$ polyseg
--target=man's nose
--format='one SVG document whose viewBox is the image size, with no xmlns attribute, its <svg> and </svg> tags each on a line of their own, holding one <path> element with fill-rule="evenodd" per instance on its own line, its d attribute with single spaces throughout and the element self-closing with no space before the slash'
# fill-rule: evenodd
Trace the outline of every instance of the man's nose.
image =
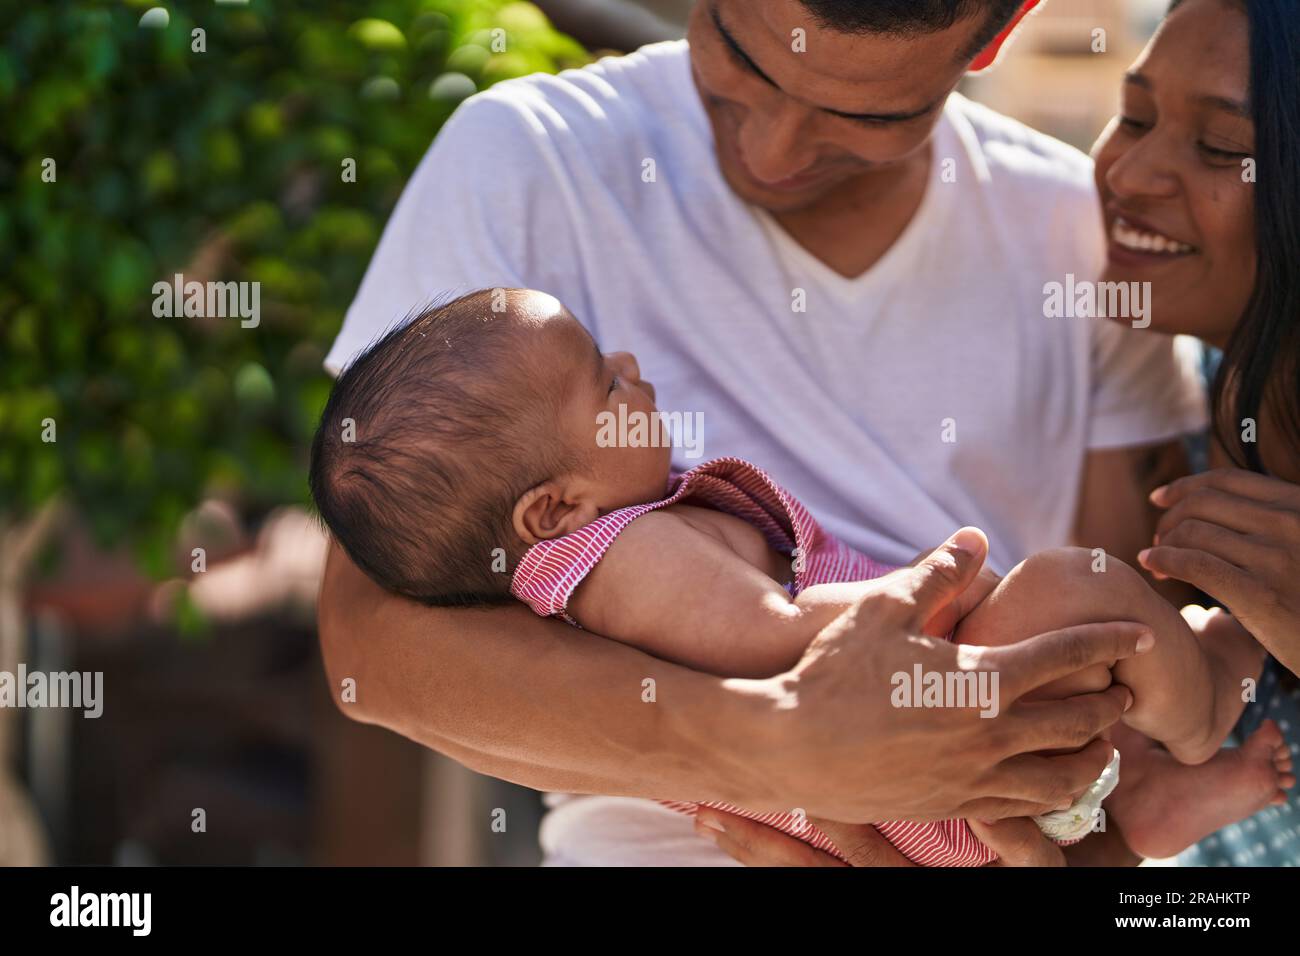
<svg viewBox="0 0 1300 956">
<path fill-rule="evenodd" d="M 740 132 L 740 148 L 744 163 L 752 175 L 767 183 L 775 183 L 796 176 L 809 167 L 814 158 L 809 151 L 809 137 L 807 131 L 808 109 L 787 98 L 782 98 L 782 102 L 770 110 L 751 110 Z"/>
</svg>

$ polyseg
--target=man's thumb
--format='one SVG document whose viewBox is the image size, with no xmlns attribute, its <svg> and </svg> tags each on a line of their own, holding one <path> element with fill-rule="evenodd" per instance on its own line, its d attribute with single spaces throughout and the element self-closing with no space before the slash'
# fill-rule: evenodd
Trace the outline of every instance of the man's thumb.
<svg viewBox="0 0 1300 956">
<path fill-rule="evenodd" d="M 920 626 L 927 622 L 939 611 L 958 598 L 977 577 L 987 555 L 988 541 L 983 532 L 975 527 L 963 527 L 916 565 L 909 577 L 908 587 L 914 602 L 913 625 Z"/>
</svg>

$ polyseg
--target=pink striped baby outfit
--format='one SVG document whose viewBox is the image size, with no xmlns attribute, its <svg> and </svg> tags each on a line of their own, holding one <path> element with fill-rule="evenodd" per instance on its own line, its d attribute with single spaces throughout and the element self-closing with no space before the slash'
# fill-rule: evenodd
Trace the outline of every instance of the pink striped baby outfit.
<svg viewBox="0 0 1300 956">
<path fill-rule="evenodd" d="M 737 516 L 761 530 L 772 549 L 792 557 L 795 581 L 793 595 L 814 584 L 858 581 L 876 578 L 893 570 L 852 549 L 822 529 L 805 507 L 756 466 L 737 458 L 718 458 L 675 477 L 668 485 L 669 496 L 660 501 L 616 510 L 561 538 L 540 542 L 526 552 L 512 578 L 512 593 L 541 616 L 556 616 L 577 627 L 566 606 L 578 585 L 604 555 L 620 532 L 638 517 L 655 510 L 686 501 Z M 907 859 L 922 866 L 981 866 L 997 857 L 976 838 L 963 819 L 930 823 L 886 822 L 875 826 Z M 802 817 L 791 813 L 758 813 L 723 804 L 706 804 L 777 828 L 843 860 L 843 856 L 825 834 Z M 697 804 L 662 800 L 667 807 L 694 814 Z"/>
</svg>

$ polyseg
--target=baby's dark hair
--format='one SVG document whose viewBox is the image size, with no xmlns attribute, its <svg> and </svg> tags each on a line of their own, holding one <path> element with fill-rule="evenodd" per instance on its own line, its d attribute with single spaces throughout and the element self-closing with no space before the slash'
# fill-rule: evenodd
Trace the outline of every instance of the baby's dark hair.
<svg viewBox="0 0 1300 956">
<path fill-rule="evenodd" d="M 554 428 L 559 408 L 517 386 L 529 377 L 510 306 L 515 290 L 483 290 L 425 308 L 410 321 L 391 329 L 341 374 L 326 405 L 312 447 L 309 485 L 321 518 L 352 560 L 371 578 L 389 590 L 435 606 L 485 606 L 510 602 L 510 573 L 525 547 L 512 528 L 513 505 L 525 491 L 573 467 Z"/>
</svg>

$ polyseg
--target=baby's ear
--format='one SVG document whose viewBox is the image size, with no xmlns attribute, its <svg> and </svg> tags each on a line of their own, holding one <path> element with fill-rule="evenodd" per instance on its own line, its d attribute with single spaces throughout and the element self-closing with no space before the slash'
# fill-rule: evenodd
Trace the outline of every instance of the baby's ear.
<svg viewBox="0 0 1300 956">
<path fill-rule="evenodd" d="M 516 503 L 512 518 L 513 527 L 520 539 L 530 546 L 542 541 L 558 538 L 573 532 L 599 517 L 599 511 L 595 504 L 582 496 L 572 494 L 560 482 L 548 481 L 524 493 Z"/>
</svg>

